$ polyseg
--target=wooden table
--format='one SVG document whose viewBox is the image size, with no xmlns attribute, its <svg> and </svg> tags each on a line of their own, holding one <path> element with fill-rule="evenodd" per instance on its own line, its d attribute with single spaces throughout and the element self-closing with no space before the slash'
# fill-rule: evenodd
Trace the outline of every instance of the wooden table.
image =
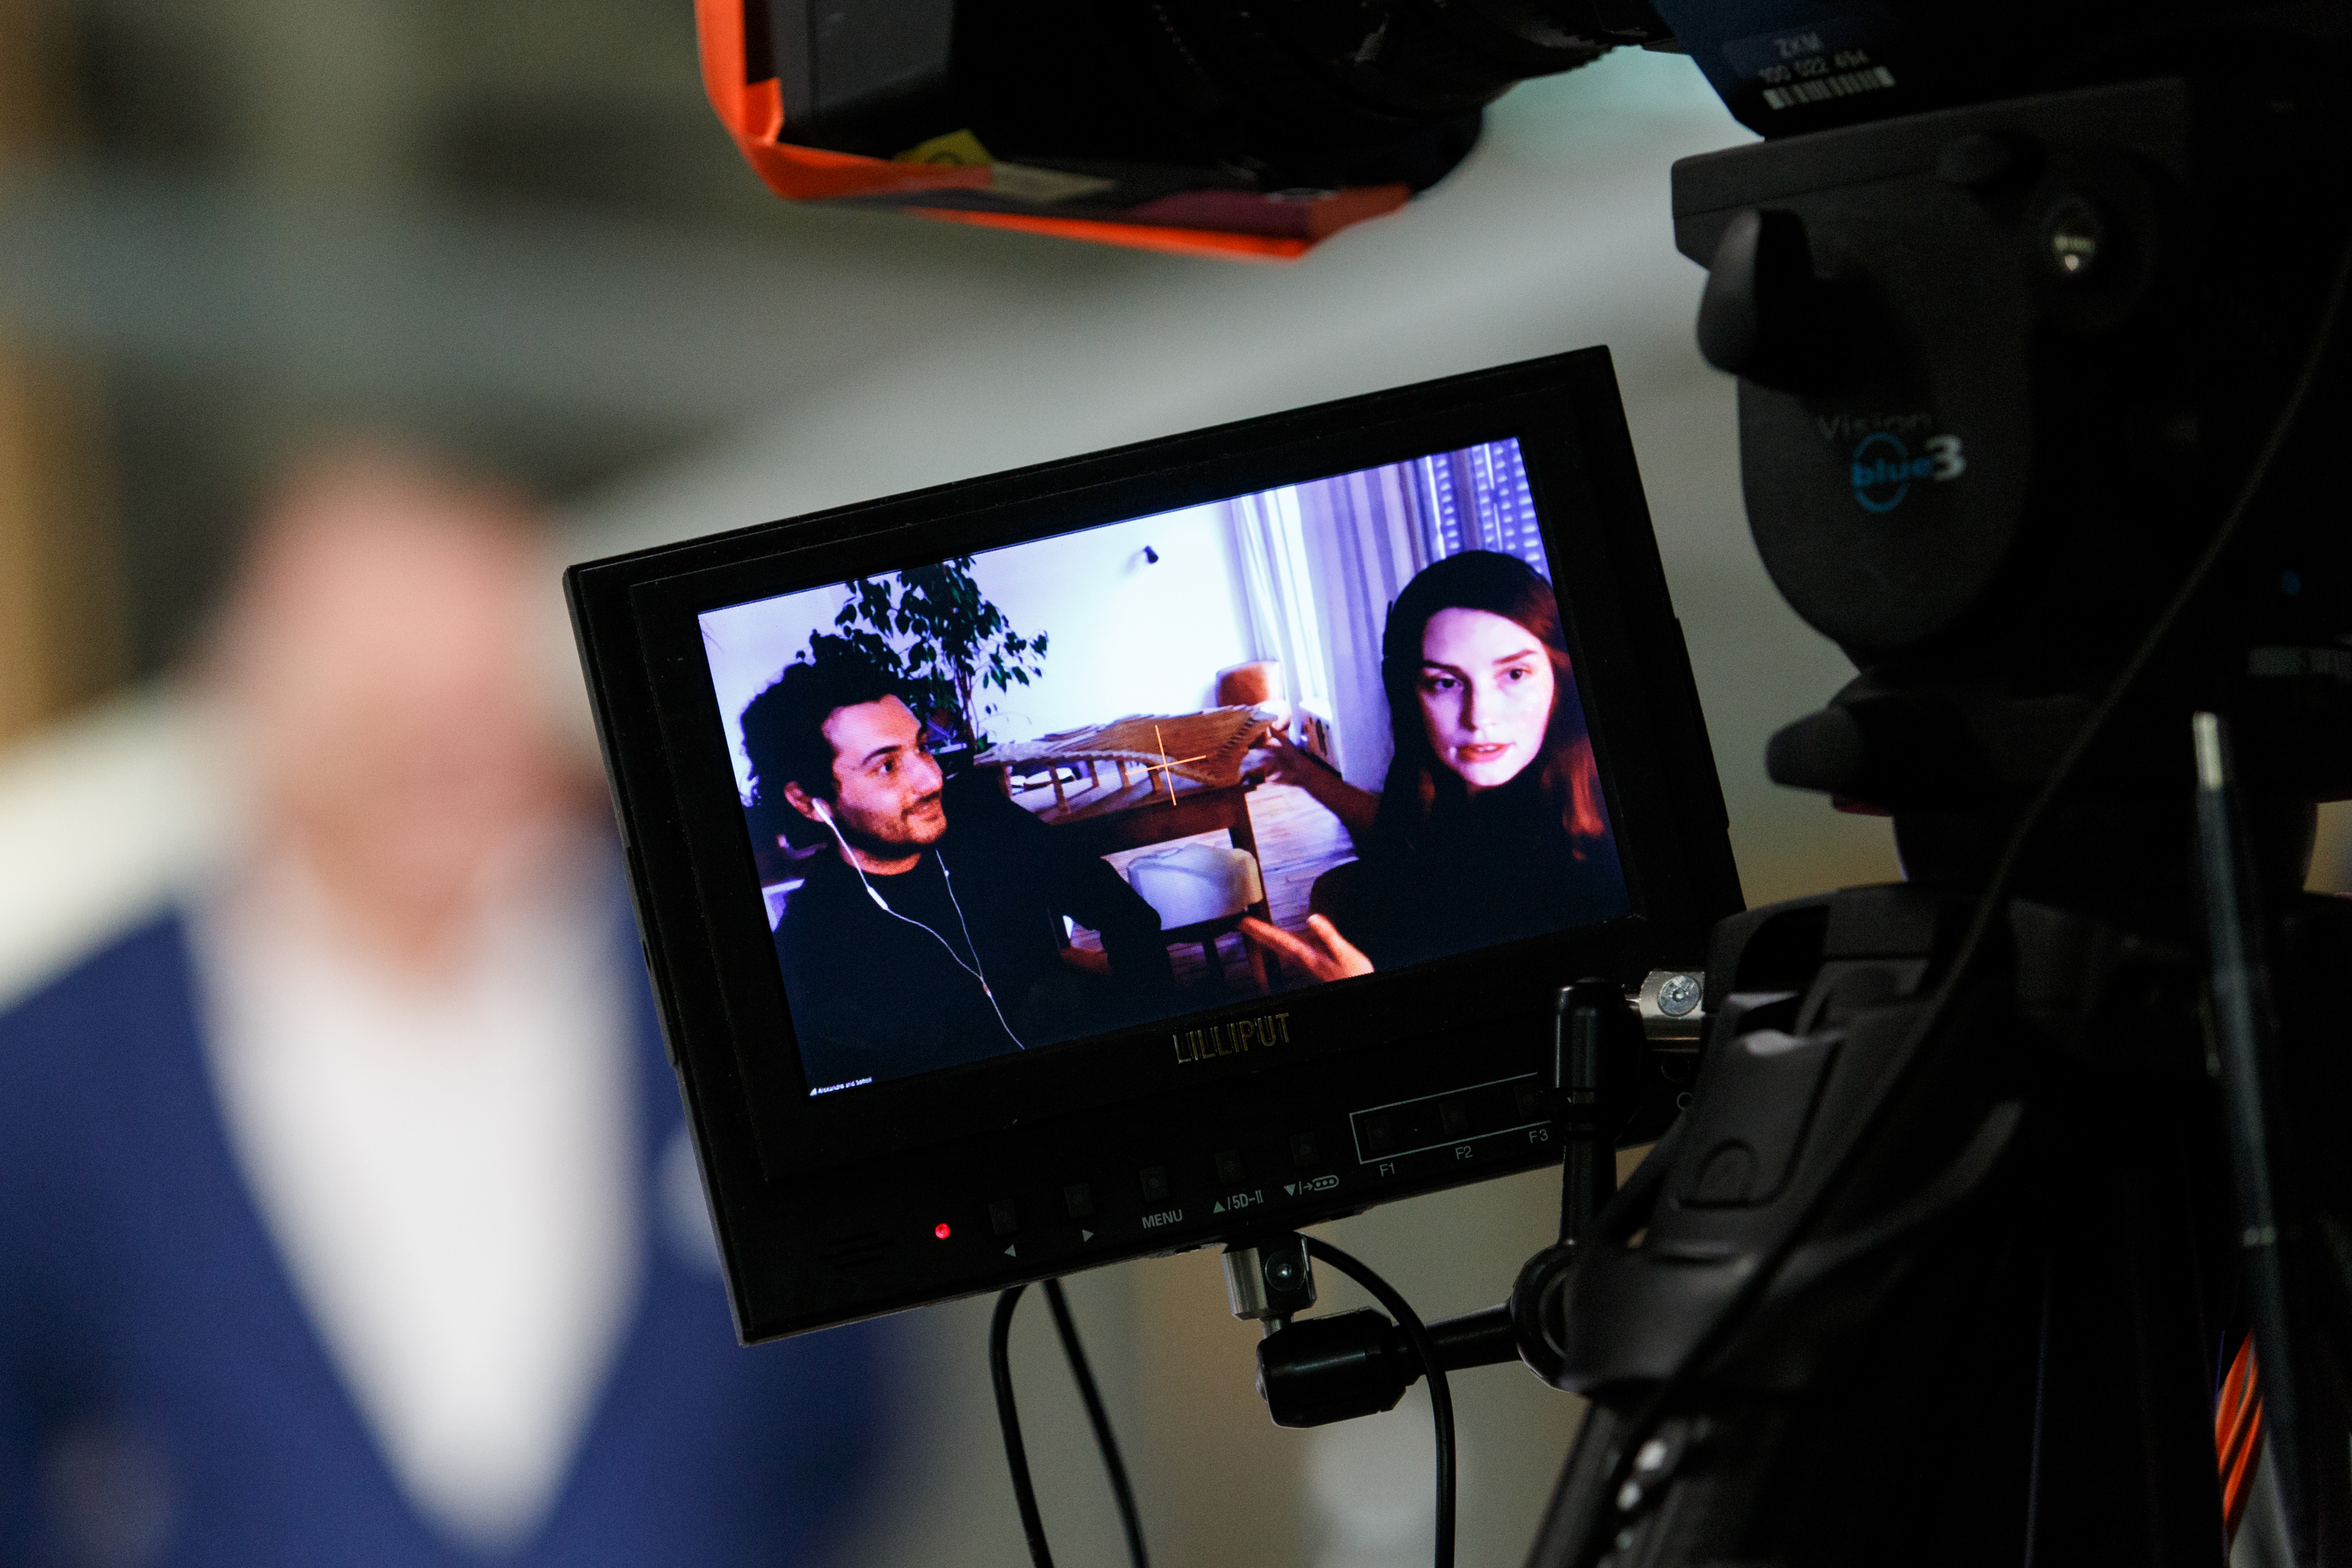
<svg viewBox="0 0 2352 1568">
<path fill-rule="evenodd" d="M 997 768 L 1010 795 L 1013 778 L 1048 775 L 1057 805 L 1066 804 L 1069 792 L 1065 789 L 1060 769 L 1087 770 L 1083 789 L 1090 791 L 1102 787 L 1101 763 L 1113 763 L 1121 789 L 1129 787 L 1130 767 L 1145 780 L 1165 775 L 1210 786 L 1239 779 L 1243 760 L 1275 726 L 1275 713 L 1257 706 L 1226 706 L 1187 714 L 1131 715 L 1106 723 L 993 746 L 975 759 L 979 766 Z"/>
</svg>

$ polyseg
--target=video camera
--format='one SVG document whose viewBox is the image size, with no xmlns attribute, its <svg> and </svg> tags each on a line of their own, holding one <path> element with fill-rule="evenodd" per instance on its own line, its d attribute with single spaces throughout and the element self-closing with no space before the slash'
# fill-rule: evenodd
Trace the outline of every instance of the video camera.
<svg viewBox="0 0 2352 1568">
<path fill-rule="evenodd" d="M 706 86 L 747 158 L 781 193 L 1162 249 L 1287 257 L 1441 177 L 1474 141 L 1478 109 L 1519 77 L 1575 68 L 1623 43 L 1684 51 L 1761 142 L 1675 166 L 1676 243 L 1707 271 L 1698 344 L 1739 386 L 1743 485 L 1755 542 L 1782 596 L 1855 661 L 1858 679 L 1771 742 L 1770 777 L 1892 818 L 1908 881 L 1738 913 L 1717 799 L 1618 415 L 1596 361 L 1573 355 L 575 570 L 571 583 L 660 987 L 723 1221 L 741 1324 L 752 1335 L 1076 1268 L 1111 1238 L 1122 1255 L 1226 1239 L 1235 1311 L 1268 1322 L 1260 1383 L 1279 1419 L 1362 1414 L 1426 1375 L 1441 1431 L 1440 1562 L 1450 1552 L 1445 1368 L 1517 1356 L 1594 1405 L 1535 1550 L 1539 1564 L 2208 1560 L 2256 1498 L 2295 1562 L 2352 1563 L 2352 1182 L 2340 988 L 2352 959 L 2347 907 L 2302 894 L 2317 802 L 2352 797 L 2352 550 L 2334 479 L 2352 407 L 2337 352 L 2352 284 L 2352 22 L 2342 5 L 1948 7 L 1864 0 L 1312 0 L 1276 8 L 1206 0 L 1068 8 L 950 4 L 837 13 L 701 0 Z M 961 1066 L 822 1095 L 778 1044 L 805 1009 L 755 925 L 756 861 L 696 618 L 847 582 L 835 614 L 906 655 L 928 634 L 901 612 L 913 574 L 1135 517 L 1223 504 L 1261 664 L 1292 608 L 1354 593 L 1313 646 L 1395 635 L 1412 575 L 1454 553 L 1408 528 L 1290 600 L 1261 590 L 1242 512 L 1321 484 L 1371 490 L 1507 442 L 1522 461 L 1599 804 L 1625 898 L 1511 931 L 1464 915 L 1408 962 L 1349 967 L 1318 894 L 1252 936 L 1281 956 L 1247 1009 L 1153 1014 L 1149 1032 L 1069 1033 Z M 1564 1151 L 1562 1244 L 1528 1262 L 1505 1308 L 1430 1326 L 1376 1288 L 1391 1320 L 1303 1319 L 1309 1259 L 1359 1268 L 1297 1226 L 1376 1200 L 1544 1161 Z M 1287 717 L 1300 742 L 1330 728 L 1340 782 L 1380 799 L 1338 855 L 1426 852 L 1429 791 L 1360 767 L 1336 655 Z M 964 725 L 974 768 L 1053 767 L 1049 831 L 1079 820 L 1048 733 L 1008 747 Z M 988 1254 L 922 1253 L 917 1213 L 961 1182 Z M 1384 674 L 1394 763 L 1454 700 Z M 1077 1218 L 1108 1186 L 1063 1176 L 1075 1160 L 1134 1164 L 1116 1239 Z M 1446 903 L 1376 878 L 1378 906 L 1409 925 Z M 1475 807 L 1481 745 L 1457 739 L 1449 800 Z M 1601 1155 L 1664 1129 L 1624 1192 Z M 841 862 L 904 862 L 903 843 L 841 837 Z M 1161 1038 L 1173 1064 L 1113 1071 L 1126 1040 Z M 1661 1023 L 1669 994 L 1706 1029 L 1696 1055 Z M 1416 612 L 1423 665 L 1460 674 Z"/>
<path fill-rule="evenodd" d="M 2089 62 L 2092 81 L 2133 74 L 2137 60 L 2112 44 L 2196 24 L 2213 45 L 2258 35 L 2263 6 L 2104 4 L 2048 7 L 1762 0 L 1727 5 L 1643 0 L 1299 0 L 1275 6 L 1224 0 L 1013 4 L 1002 0 L 882 0 L 850 6 L 794 0 L 697 0 L 704 79 L 712 103 L 752 168 L 780 194 L 798 200 L 895 207 L 927 216 L 1168 251 L 1293 257 L 1342 227 L 1393 210 L 1450 172 L 1477 141 L 1483 110 L 1520 80 L 1577 69 L 1624 46 L 1687 53 L 1741 122 L 1773 139 L 2040 91 Z"/>
</svg>

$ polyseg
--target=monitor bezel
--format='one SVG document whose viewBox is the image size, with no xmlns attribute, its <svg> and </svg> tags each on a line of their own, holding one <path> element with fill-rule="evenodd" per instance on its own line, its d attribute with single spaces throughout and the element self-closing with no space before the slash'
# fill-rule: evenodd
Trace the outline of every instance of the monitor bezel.
<svg viewBox="0 0 2352 1568">
<path fill-rule="evenodd" d="M 784 1183 L 1030 1124 L 1146 1105 L 1159 1096 L 1538 1010 L 1561 980 L 1595 973 L 1630 983 L 1658 965 L 1696 960 L 1714 920 L 1741 906 L 1717 777 L 1605 350 L 1593 349 L 952 484 L 573 568 L 565 577 L 629 859 L 632 887 L 667 1035 L 707 1150 L 747 1143 L 765 1180 Z M 1505 438 L 1519 440 L 1633 912 L 1628 917 L 1383 974 L 1191 1011 L 1142 1028 L 812 1098 L 799 1068 L 753 854 L 697 619 L 703 612 Z M 1288 1013 L 1288 1049 L 1190 1061 L 1169 1048 L 1171 1034 L 1278 1009 Z"/>
</svg>

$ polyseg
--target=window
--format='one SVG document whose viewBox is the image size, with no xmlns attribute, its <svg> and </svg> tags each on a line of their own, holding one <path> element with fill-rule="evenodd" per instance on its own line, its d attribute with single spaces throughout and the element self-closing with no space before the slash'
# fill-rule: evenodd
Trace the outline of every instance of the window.
<svg viewBox="0 0 2352 1568">
<path fill-rule="evenodd" d="M 1429 559 L 1434 559 L 1470 549 L 1492 550 L 1518 557 L 1549 580 L 1550 575 L 1521 454 L 1516 439 L 1507 439 L 1416 460 L 1412 465 L 1418 480 Z"/>
</svg>

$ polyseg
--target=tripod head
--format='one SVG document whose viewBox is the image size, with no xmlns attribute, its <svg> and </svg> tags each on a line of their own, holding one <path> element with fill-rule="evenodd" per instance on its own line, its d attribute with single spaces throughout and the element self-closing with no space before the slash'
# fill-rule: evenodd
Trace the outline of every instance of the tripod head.
<svg viewBox="0 0 2352 1568">
<path fill-rule="evenodd" d="M 2346 422 L 2346 386 L 2329 374 L 2309 391 L 2296 435 L 2192 607 L 2167 604 L 2210 547 L 2296 380 L 2352 221 L 2339 187 L 2352 133 L 2331 69 L 2341 62 L 2341 29 L 2182 75 L 1870 124 L 1685 161 L 1675 176 L 1677 244 L 1710 268 L 1698 335 L 1710 361 L 1738 375 L 1743 483 L 1753 536 L 1776 586 L 1798 613 L 1848 652 L 1861 674 L 1826 709 L 1780 732 L 1767 758 L 1773 779 L 1892 814 L 1913 875 L 1980 882 L 1997 831 L 2042 781 L 2149 630 L 2170 613 L 2169 638 L 2084 779 L 2084 794 L 2131 824 L 2067 876 L 2115 881 L 2120 858 L 2147 853 L 2148 813 L 2185 822 L 2186 713 L 2200 703 L 2235 714 L 2251 790 L 2303 804 L 2352 792 L 2352 555 L 2331 517 L 2329 439 Z M 2299 884 L 2309 816 L 2300 810 L 2265 831 L 2277 879 Z"/>
</svg>

